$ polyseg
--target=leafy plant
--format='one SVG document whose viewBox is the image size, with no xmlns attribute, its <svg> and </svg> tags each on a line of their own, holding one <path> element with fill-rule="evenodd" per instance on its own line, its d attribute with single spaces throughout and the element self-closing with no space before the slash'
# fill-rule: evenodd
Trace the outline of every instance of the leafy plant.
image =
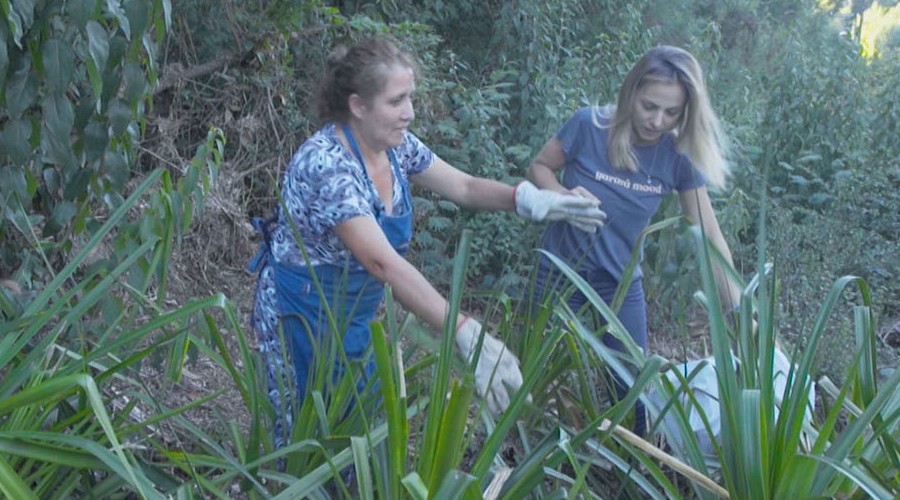
<svg viewBox="0 0 900 500">
<path fill-rule="evenodd" d="M 153 184 L 167 174 L 159 170 L 146 179 L 97 231 L 89 243 L 21 313 L 7 318 L 0 332 L 4 353 L 0 360 L 0 370 L 4 375 L 0 390 L 5 400 L 0 410 L 0 434 L 7 457 L 0 483 L 7 494 L 17 497 L 66 497 L 70 495 L 99 494 L 124 489 L 146 496 L 155 496 L 158 485 L 149 479 L 147 465 L 123 445 L 130 441 L 134 432 L 153 422 L 134 425 L 128 418 L 138 401 L 132 400 L 118 406 L 122 411 L 111 415 L 116 392 L 109 392 L 110 383 L 117 382 L 140 387 L 131 372 L 135 364 L 150 354 L 152 349 L 137 349 L 123 357 L 124 346 L 137 346 L 151 333 L 215 301 L 190 305 L 170 315 L 164 314 L 147 325 L 129 325 L 128 306 L 113 314 L 99 338 L 92 338 L 78 350 L 68 347 L 66 334 L 79 328 L 113 291 L 137 291 L 129 286 L 121 287 L 124 277 L 138 261 L 162 247 L 159 236 L 153 236 L 134 250 L 130 257 L 107 271 L 96 268 L 70 287 L 62 286 L 74 278 L 93 248 L 121 222 Z M 137 292 L 137 307 L 153 304 Z M 176 335 L 163 333 L 160 345 L 170 342 Z M 83 474 L 84 469 L 96 471 L 96 475 Z M 15 311 L 4 301 L 4 311 Z"/>
<path fill-rule="evenodd" d="M 7 276 L 15 269 L 23 283 L 48 279 L 44 267 L 60 267 L 59 260 L 75 249 L 71 243 L 96 230 L 109 214 L 124 203 L 121 193 L 129 182 L 151 87 L 156 81 L 155 49 L 170 23 L 171 8 L 168 0 L 109 1 L 102 4 L 94 0 L 42 3 L 26 0 L 2 3 L 6 21 L 0 24 L 0 178 L 0 196 L 3 200 L 3 217 L 0 221 L 0 237 L 4 248 L 29 246 L 23 242 L 38 241 L 46 260 L 36 255 L 2 253 L 0 267 Z"/>
</svg>

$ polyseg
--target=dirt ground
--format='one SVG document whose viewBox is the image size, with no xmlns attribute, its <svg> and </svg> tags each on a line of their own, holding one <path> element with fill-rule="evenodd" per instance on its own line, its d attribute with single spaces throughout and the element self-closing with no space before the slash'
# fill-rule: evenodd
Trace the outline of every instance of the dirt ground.
<svg viewBox="0 0 900 500">
<path fill-rule="evenodd" d="M 239 345 L 236 335 L 242 334 L 252 349 L 256 349 L 257 342 L 249 326 L 249 317 L 252 309 L 256 278 L 254 274 L 246 270 L 246 264 L 254 255 L 258 241 L 246 215 L 239 206 L 239 175 L 223 169 L 216 191 L 208 198 L 203 215 L 196 219 L 190 234 L 186 236 L 181 247 L 173 252 L 170 270 L 169 303 L 182 305 L 192 298 L 204 298 L 220 293 L 226 296 L 238 311 L 242 324 L 241 332 L 224 331 L 226 342 L 233 359 L 240 363 Z M 145 363 L 141 369 L 142 378 L 151 390 L 170 408 L 182 406 L 221 389 L 230 389 L 212 402 L 190 411 L 184 416 L 203 430 L 225 429 L 224 422 L 236 421 L 242 429 L 249 429 L 249 415 L 229 373 L 203 355 L 186 363 L 183 379 L 177 384 L 170 382 L 154 363 Z"/>
</svg>

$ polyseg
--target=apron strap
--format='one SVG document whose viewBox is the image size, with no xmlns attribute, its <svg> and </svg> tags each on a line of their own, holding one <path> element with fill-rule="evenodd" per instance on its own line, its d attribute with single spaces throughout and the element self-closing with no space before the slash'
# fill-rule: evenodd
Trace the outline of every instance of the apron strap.
<svg viewBox="0 0 900 500">
<path fill-rule="evenodd" d="M 271 250 L 271 235 L 268 226 L 276 221 L 278 213 L 276 209 L 276 213 L 267 219 L 260 217 L 252 217 L 251 223 L 255 230 L 263 236 L 256 254 L 247 265 L 248 272 L 258 272 L 268 264 L 268 260 Z"/>
</svg>

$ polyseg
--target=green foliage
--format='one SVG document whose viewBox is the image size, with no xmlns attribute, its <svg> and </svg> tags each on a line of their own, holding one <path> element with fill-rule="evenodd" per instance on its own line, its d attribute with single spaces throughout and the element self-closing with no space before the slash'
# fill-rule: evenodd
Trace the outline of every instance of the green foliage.
<svg viewBox="0 0 900 500">
<path fill-rule="evenodd" d="M 186 305 L 178 311 L 162 312 L 147 323 L 134 322 L 153 309 L 152 300 L 137 293 L 131 301 L 122 300 L 136 290 L 127 285 L 125 276 L 141 257 L 160 267 L 162 259 L 148 259 L 160 247 L 157 236 L 148 235 L 146 242 L 134 248 L 129 258 L 107 269 L 95 268 L 79 275 L 87 259 L 105 237 L 127 220 L 127 214 L 167 172 L 154 171 L 108 218 L 85 247 L 55 277 L 48 287 L 18 310 L 4 306 L 4 321 L 0 334 L 4 351 L 0 359 L 0 373 L 4 374 L 0 388 L 4 403 L 0 409 L 0 438 L 6 459 L 2 483 L 5 492 L 17 491 L 44 498 L 110 494 L 115 491 L 129 490 L 143 497 L 156 497 L 171 484 L 172 478 L 156 470 L 148 457 L 139 458 L 125 443 L 141 437 L 153 421 L 131 421 L 132 411 L 146 394 L 134 370 L 151 353 L 186 332 L 176 326 L 199 311 L 223 302 L 222 297 Z M 66 335 L 89 324 L 96 313 L 105 318 L 96 331 L 100 335 L 76 347 Z M 137 399 L 116 403 L 119 393 L 137 391 Z M 146 347 L 150 335 L 159 334 L 151 348 Z M 167 415 L 172 419 L 188 408 L 182 408 Z M 115 301 L 118 310 L 109 310 L 109 300 Z"/>
<path fill-rule="evenodd" d="M 880 316 L 888 318 L 896 316 L 898 292 L 896 282 L 900 259 L 895 239 L 897 222 L 887 207 L 900 206 L 895 190 L 884 188 L 898 178 L 895 170 L 855 173 L 834 183 L 835 200 L 832 208 L 825 213 L 800 206 L 773 210 L 771 217 L 771 235 L 768 239 L 769 253 L 779 268 L 784 296 L 780 302 L 784 315 L 782 326 L 801 345 L 805 344 L 804 327 L 812 322 L 814 312 L 808 306 L 810 298 L 823 295 L 834 277 L 849 274 L 863 277 L 874 291 L 875 301 L 873 308 Z M 822 342 L 830 347 L 823 350 L 818 366 L 822 373 L 840 382 L 851 360 L 845 355 L 853 342 L 848 321 L 830 324 Z"/>
<path fill-rule="evenodd" d="M 882 439 L 892 440 L 897 424 L 891 407 L 898 394 L 892 382 L 884 386 L 878 397 L 874 377 L 876 362 L 872 343 L 875 337 L 869 289 L 863 280 L 849 275 L 835 282 L 807 335 L 808 342 L 801 356 L 795 356 L 785 394 L 776 394 L 773 385 L 773 356 L 778 328 L 774 282 L 767 278 L 761 278 L 756 309 L 749 304 L 754 292 L 753 284 L 744 290 L 741 316 L 747 318 L 755 309 L 757 322 L 739 322 L 733 341 L 720 314 L 712 272 L 702 251 L 699 258 L 710 315 L 711 333 L 718 375 L 720 412 L 723 429 L 721 450 L 717 448 L 724 478 L 732 496 L 751 498 L 781 498 L 785 496 L 833 496 L 839 489 L 845 493 L 856 491 L 881 498 L 898 494 L 892 464 L 878 471 L 865 466 L 868 459 L 861 450 L 877 446 Z M 812 433 L 805 422 L 812 377 L 812 366 L 827 324 L 841 296 L 849 286 L 857 286 L 861 305 L 855 309 L 856 365 L 851 369 L 848 384 L 822 422 L 813 415 Z M 833 424 L 843 411 L 844 397 L 849 394 L 866 394 L 865 411 L 840 433 Z M 897 451 L 891 444 L 879 449 L 886 461 L 896 463 Z M 815 440 L 807 455 L 800 450 L 807 447 L 801 439 L 802 433 L 810 433 Z M 732 353 L 736 353 L 741 372 L 732 364 Z M 776 417 L 772 411 L 779 400 L 781 410 Z M 817 467 L 817 462 L 829 464 L 834 468 Z"/>
<path fill-rule="evenodd" d="M 569 368 L 575 376 L 568 378 L 568 399 L 590 390 L 595 384 L 590 380 L 576 375 L 585 365 L 614 371 L 633 386 L 626 399 L 600 413 L 611 421 L 602 429 L 613 429 L 641 391 L 651 389 L 667 395 L 661 408 L 647 402 L 655 419 L 669 413 L 684 440 L 671 440 L 674 455 L 692 467 L 694 472 L 681 470 L 695 496 L 708 496 L 709 478 L 719 478 L 731 498 L 831 497 L 838 495 L 889 498 L 898 494 L 896 434 L 898 430 L 896 406 L 900 398 L 896 385 L 900 373 L 879 387 L 877 383 L 876 337 L 869 286 L 859 278 L 848 276 L 834 282 L 813 322 L 806 326 L 807 345 L 796 356 L 783 394 L 774 389 L 773 354 L 779 330 L 773 277 L 754 278 L 743 291 L 741 314 L 734 326 L 722 315 L 707 246 L 700 231 L 694 228 L 696 254 L 704 292 L 696 295 L 707 311 L 718 382 L 718 409 L 723 432 L 712 457 L 701 454 L 698 436 L 689 430 L 688 416 L 692 410 L 708 427 L 712 417 L 701 410 L 691 389 L 678 389 L 659 378 L 659 366 L 636 349 L 609 306 L 599 299 L 579 276 L 556 261 L 577 289 L 587 296 L 591 304 L 608 323 L 609 331 L 625 343 L 627 355 L 613 356 L 599 343 L 596 332 L 582 323 L 578 315 L 559 305 L 554 312 L 588 349 L 581 357 L 573 350 Z M 827 346 L 822 343 L 829 323 L 833 318 L 844 295 L 860 304 L 853 309 L 853 342 L 850 352 L 856 353 L 847 369 L 847 382 L 842 390 L 826 384 L 829 401 L 823 415 L 807 407 L 815 359 Z M 614 435 L 598 436 L 599 443 L 585 443 L 579 459 L 589 463 L 604 458 L 616 466 L 625 458 L 641 463 L 644 469 L 640 479 L 621 479 L 651 497 L 682 497 L 688 494 L 671 482 L 656 462 L 647 459 L 637 440 L 618 430 Z M 591 429 L 597 420 L 577 416 L 595 407 L 587 400 L 577 400 L 556 410 L 559 394 L 542 406 L 561 426 Z M 695 374 L 682 374 L 681 379 L 691 379 Z M 538 429 L 542 426 L 529 422 L 529 428 Z M 631 469 L 627 463 L 621 466 L 624 473 Z M 835 425 L 840 419 L 847 419 L 844 426 Z M 549 459 L 547 465 L 559 463 Z"/>
<path fill-rule="evenodd" d="M 827 52 L 815 60 L 794 57 L 795 51 L 786 52 L 782 72 L 770 81 L 770 108 L 760 126 L 767 132 L 761 138 L 767 145 L 762 163 L 770 166 L 768 171 L 774 193 L 788 201 L 820 206 L 829 201 L 828 184 L 845 170 L 856 166 L 868 145 L 867 118 L 858 111 L 867 107 L 863 95 L 846 89 L 858 88 L 862 83 L 859 78 L 862 61 L 848 48 L 837 47 L 833 52 Z"/>
<path fill-rule="evenodd" d="M 357 391 L 355 370 L 334 381 L 328 363 L 322 363 L 305 402 L 296 410 L 293 444 L 274 451 L 264 425 L 271 410 L 257 376 L 257 357 L 249 352 L 236 311 L 219 295 L 168 311 L 151 306 L 151 300 L 137 293 L 108 329 L 109 338 L 75 352 L 60 345 L 61 329 L 78 322 L 105 297 L 132 290 L 123 281 L 131 262 L 124 262 L 95 286 L 90 274 L 66 293 L 53 286 L 3 327 L 0 394 L 11 394 L 0 407 L 0 444 L 10 453 L 0 477 L 4 491 L 44 497 L 51 491 L 67 496 L 127 490 L 146 496 L 193 494 L 227 496 L 238 483 L 251 495 L 292 497 L 322 494 L 324 488 L 342 499 L 352 495 L 339 473 L 352 464 L 357 472 L 355 489 L 362 498 L 479 496 L 497 476 L 502 497 L 587 494 L 609 486 L 613 474 L 622 494 L 681 498 L 686 484 L 675 481 L 617 430 L 647 387 L 668 390 L 660 382 L 661 357 L 643 357 L 615 316 L 616 301 L 607 306 L 578 276 L 557 262 L 629 349 L 625 359 L 602 346 L 596 331 L 562 303 L 522 317 L 508 298 L 497 297 L 498 334 L 512 347 L 518 339 L 525 383 L 507 412 L 496 422 L 478 404 L 477 418 L 471 420 L 472 366 L 456 372 L 450 322 L 436 353 L 429 348 L 418 356 L 399 340 L 403 334 L 426 346 L 428 336 L 408 320 L 397 321 L 391 299 L 383 325 L 373 325 L 381 398 Z M 717 356 L 737 351 L 744 374 L 723 372 L 721 386 L 733 388 L 722 399 L 724 420 L 736 426 L 720 449 L 725 485 L 732 496 L 770 491 L 772 496 L 866 492 L 877 495 L 895 491 L 895 452 L 888 442 L 896 428 L 896 389 L 879 391 L 874 385 L 873 324 L 868 308 L 858 308 L 855 331 L 860 353 L 851 372 L 851 385 L 836 393 L 837 402 L 819 429 L 812 460 L 796 453 L 813 353 L 834 307 L 848 285 L 857 283 L 863 305 L 872 304 L 869 290 L 861 280 L 849 278 L 836 283 L 810 333 L 811 344 L 799 364 L 778 419 L 739 410 L 756 401 L 771 412 L 772 385 L 765 375 L 775 327 L 771 300 L 763 293 L 756 302 L 760 336 L 744 321 L 731 333 L 718 311 L 708 257 L 700 257 L 698 266 L 703 276 Z M 226 418 L 220 430 L 196 428 L 180 415 L 192 406 L 168 409 L 146 392 L 134 374 L 139 362 L 159 347 L 172 346 L 171 372 L 180 373 L 185 351 L 183 339 L 229 373 L 252 419 L 246 434 Z M 599 374 L 610 368 L 634 387 L 618 404 L 597 403 Z M 164 174 L 158 170 L 143 183 L 96 235 L 93 246 L 114 228 Z M 472 236 L 465 233 L 455 265 L 451 297 L 452 313 L 464 296 L 465 265 Z M 155 425 L 177 428 L 189 448 L 174 451 L 156 437 Z M 221 327 L 207 309 L 220 309 L 239 346 L 237 361 L 228 350 Z M 136 399 L 112 415 L 113 384 L 125 384 Z M 675 450 L 698 471 L 709 476 L 713 466 L 695 452 Z M 91 251 L 90 245 L 57 278 L 68 282 Z M 848 408 L 859 408 L 841 433 L 834 429 L 837 416 Z M 510 437 L 526 444 L 511 460 L 502 449 Z M 740 444 L 740 436 L 761 436 L 763 446 Z M 137 422 L 130 420 L 137 405 L 153 412 Z M 116 443 L 150 443 L 154 454 Z M 752 285 L 745 294 L 743 317 L 750 317 Z M 477 450 L 465 466 L 463 450 L 478 442 Z M 155 239 L 136 251 L 134 259 L 153 250 Z M 693 478 L 690 483 L 699 496 L 707 489 Z M 612 464 L 611 473 L 599 472 L 602 463 Z M 667 411 L 687 414 L 674 402 Z M 275 470 L 281 458 L 287 458 L 283 472 Z M 513 338 L 512 331 L 522 328 L 528 334 Z M 631 474 L 638 463 L 648 474 Z M 148 323 L 132 321 L 150 312 Z M 74 390 L 83 390 L 88 397 L 79 400 Z M 217 432 L 231 437 L 223 446 Z M 760 482 L 772 479 L 771 490 Z M 670 221 L 653 229 L 668 229 Z"/>
<path fill-rule="evenodd" d="M 477 37 L 448 44 L 462 54 L 461 59 L 441 56 L 442 69 L 432 68 L 426 74 L 444 90 L 439 102 L 428 102 L 442 112 L 419 119 L 427 143 L 446 161 L 472 174 L 511 183 L 520 181 L 528 164 L 537 151 L 578 107 L 601 101 L 613 100 L 616 81 L 624 76 L 628 66 L 620 60 L 623 50 L 635 59 L 650 43 L 636 27 L 640 23 L 638 7 L 632 6 L 623 10 L 612 4 L 561 0 L 547 3 L 521 2 L 504 3 L 500 9 L 483 9 L 494 17 L 489 45 Z M 470 272 L 484 287 L 508 289 L 516 295 L 524 289 L 527 266 L 534 258 L 522 248 L 532 248 L 539 228 L 527 227 L 510 214 L 460 212 L 451 228 L 437 236 L 429 225 L 418 239 L 427 273 L 445 283 L 448 271 L 438 256 L 456 240 L 463 229 L 474 231 L 473 251 L 475 256 Z M 448 216 L 447 212 L 435 211 L 424 215 Z M 469 20 L 464 11 L 456 22 Z M 588 19 L 602 19 L 603 23 L 587 22 Z M 518 273 L 506 272 L 518 268 Z"/>
<path fill-rule="evenodd" d="M 388 31 L 416 53 L 424 69 L 418 93 L 416 132 L 443 158 L 469 172 L 513 184 L 541 145 L 581 105 L 611 101 L 625 72 L 641 53 L 656 43 L 678 43 L 699 55 L 732 140 L 735 189 L 714 195 L 717 215 L 738 260 L 775 261 L 777 273 L 747 288 L 740 321 L 731 329 L 719 312 L 704 244 L 672 216 L 679 213 L 675 198 L 666 201 L 646 246 L 645 289 L 654 309 L 653 333 L 680 336 L 694 296 L 707 311 L 717 361 L 726 430 L 713 461 L 691 439 L 673 452 L 699 475 L 718 480 L 734 497 L 888 497 L 897 495 L 897 376 L 878 385 L 877 318 L 897 315 L 899 147 L 892 126 L 900 113 L 896 56 L 862 62 L 858 50 L 807 0 L 639 3 L 592 2 L 571 0 L 497 2 L 383 1 L 376 2 L 258 1 L 241 4 L 190 0 L 171 7 L 165 0 L 36 2 L 19 0 L 0 3 L 6 17 L 0 24 L 0 270 L 35 292 L 0 294 L 0 491 L 11 498 L 148 495 L 233 497 L 237 487 L 248 497 L 323 495 L 370 498 L 477 496 L 496 486 L 504 497 L 642 496 L 668 498 L 710 496 L 708 483 L 661 466 L 615 426 L 627 423 L 635 403 L 651 387 L 672 397 L 664 408 L 686 430 L 691 393 L 680 395 L 658 375 L 666 360 L 636 351 L 610 305 L 591 295 L 592 314 L 569 311 L 563 302 L 544 304 L 527 314 L 515 298 L 524 293 L 539 225 L 527 226 L 510 214 L 474 214 L 418 191 L 414 261 L 432 281 L 451 291 L 451 304 L 477 300 L 486 322 L 522 360 L 525 387 L 506 414 L 495 421 L 472 394 L 470 369 L 455 361 L 450 324 L 437 342 L 409 317 L 396 317 L 392 302 L 382 323 L 373 325 L 380 394 L 356 392 L 357 372 L 336 381 L 323 362 L 309 396 L 295 411 L 294 443 L 276 451 L 267 427 L 272 413 L 237 310 L 221 294 L 171 307 L 165 300 L 170 254 L 201 212 L 227 154 L 249 190 L 248 212 L 272 208 L 278 175 L 263 170 L 282 161 L 316 125 L 308 104 L 323 62 L 334 43 Z M 159 103 L 198 117 L 175 146 L 197 151 L 192 160 L 167 172 L 134 167 L 147 131 L 148 96 L 156 81 L 155 53 L 171 17 L 175 31 L 166 43 L 167 62 L 193 64 L 228 51 L 242 56 L 216 74 L 168 89 Z M 231 415 L 200 429 L 182 415 L 219 397 L 216 392 L 181 408 L 167 408 L 138 377 L 142 360 L 152 359 L 177 384 L 191 351 L 227 372 L 250 418 L 245 429 Z M 799 347 L 788 393 L 775 395 L 771 377 L 771 348 L 776 337 Z M 820 372 L 840 381 L 840 389 L 824 384 L 812 423 L 802 423 L 808 380 Z M 601 345 L 595 316 L 632 348 L 624 358 Z M 632 383 L 632 390 L 618 403 L 608 398 L 610 370 Z M 259 118 L 268 133 L 247 141 L 235 121 Z M 240 139 L 228 142 L 210 122 L 233 128 Z M 339 473 L 353 464 L 357 483 L 348 487 Z M 741 372 L 725 368 L 731 352 L 741 360 Z M 178 447 L 159 437 L 160 429 L 180 439 Z M 575 287 L 590 295 L 587 285 L 569 273 Z M 476 284 L 492 293 L 466 294 Z M 693 294 L 698 273 L 705 293 Z M 760 216 L 769 229 L 749 223 Z"/>
<path fill-rule="evenodd" d="M 0 186 L 4 214 L 0 220 L 0 241 L 4 250 L 0 257 L 0 274 L 9 275 L 15 270 L 17 279 L 26 284 L 47 279 L 47 272 L 74 249 L 73 242 L 92 232 L 124 201 L 121 193 L 127 189 L 151 85 L 156 81 L 155 48 L 170 20 L 171 10 L 168 0 L 143 0 L 98 2 L 89 0 L 43 4 L 30 1 L 4 2 L 5 21 L 0 24 L 0 89 L 0 171 L 5 181 Z M 10 252 L 40 247 L 40 254 Z"/>
</svg>

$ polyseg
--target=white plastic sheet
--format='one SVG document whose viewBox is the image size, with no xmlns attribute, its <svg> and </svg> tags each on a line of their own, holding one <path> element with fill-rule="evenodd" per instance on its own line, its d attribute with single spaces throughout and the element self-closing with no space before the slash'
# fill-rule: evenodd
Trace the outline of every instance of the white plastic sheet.
<svg viewBox="0 0 900 500">
<path fill-rule="evenodd" d="M 701 414 L 686 393 L 681 394 L 681 403 L 688 415 L 691 432 L 695 435 L 701 450 L 705 455 L 712 457 L 715 453 L 714 443 L 721 438 L 721 427 L 719 403 L 719 391 L 715 361 L 713 357 L 678 364 L 664 374 L 677 390 L 682 384 L 675 370 L 684 378 L 688 378 L 695 370 L 699 372 L 687 383 L 696 402 L 709 422 L 709 429 L 704 425 Z M 774 379 L 774 395 L 777 403 L 773 413 L 777 419 L 780 404 L 787 386 L 787 377 L 791 368 L 789 359 L 781 350 L 776 348 L 773 365 Z M 658 430 L 665 433 L 674 449 L 683 449 L 683 440 L 674 409 L 670 409 L 664 418 Z M 661 410 L 667 402 L 666 397 L 652 390 L 648 397 L 657 410 Z M 809 397 L 805 420 L 809 423 L 815 399 L 815 384 L 813 384 Z M 738 360 L 732 356 L 733 361 L 737 367 Z"/>
</svg>

